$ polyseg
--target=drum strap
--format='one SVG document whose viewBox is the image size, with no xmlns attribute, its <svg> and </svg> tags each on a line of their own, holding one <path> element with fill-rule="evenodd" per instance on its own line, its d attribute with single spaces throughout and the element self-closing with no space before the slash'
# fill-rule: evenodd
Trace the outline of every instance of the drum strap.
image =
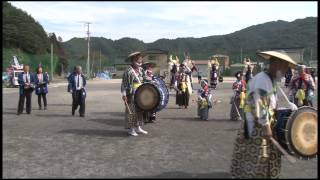
<svg viewBox="0 0 320 180">
<path fill-rule="evenodd" d="M 139 84 L 141 84 L 141 82 L 138 75 L 137 74 L 133 68 L 132 67 L 132 71 Z"/>
</svg>

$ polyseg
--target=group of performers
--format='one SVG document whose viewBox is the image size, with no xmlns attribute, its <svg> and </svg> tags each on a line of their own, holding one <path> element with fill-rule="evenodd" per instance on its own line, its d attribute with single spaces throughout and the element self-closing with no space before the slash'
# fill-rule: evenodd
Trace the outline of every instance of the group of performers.
<svg viewBox="0 0 320 180">
<path fill-rule="evenodd" d="M 265 70 L 253 76 L 250 60 L 245 61 L 246 65 L 246 72 L 239 71 L 235 74 L 236 80 L 232 86 L 233 92 L 233 96 L 230 102 L 231 106 L 230 117 L 231 120 L 243 120 L 243 122 L 237 136 L 234 147 L 231 164 L 231 176 L 237 178 L 277 178 L 280 176 L 281 160 L 281 154 L 277 148 L 271 143 L 270 139 L 273 135 L 272 127 L 274 127 L 275 121 L 275 110 L 277 106 L 277 82 L 280 82 L 283 76 L 287 73 L 286 77 L 293 78 L 285 82 L 290 91 L 290 96 L 295 104 L 291 103 L 290 106 L 293 110 L 297 109 L 297 106 L 312 105 L 313 92 L 315 91 L 315 83 L 313 77 L 305 72 L 305 66 L 298 66 L 299 73 L 296 77 L 292 73 L 288 75 L 289 69 L 297 65 L 292 59 L 270 58 L 268 66 Z M 138 136 L 138 134 L 148 134 L 148 132 L 142 129 L 144 123 L 156 121 L 156 111 L 145 112 L 138 109 L 134 99 L 136 91 L 143 83 L 153 81 L 154 77 L 153 70 L 155 63 L 143 63 L 143 54 L 140 52 L 135 52 L 130 54 L 126 60 L 130 62 L 130 64 L 123 74 L 121 85 L 121 92 L 125 107 L 125 126 L 130 136 Z M 31 94 L 35 88 L 38 97 L 39 109 L 42 109 L 41 102 L 41 96 L 44 101 L 44 109 L 47 110 L 47 104 L 46 95 L 48 92 L 48 76 L 42 72 L 42 66 L 37 67 L 37 73 L 34 75 L 29 72 L 29 66 L 24 66 L 24 72 L 19 75 L 20 93 L 18 111 L 18 115 L 22 113 L 23 109 L 24 99 L 27 98 L 26 110 L 29 115 L 31 111 Z M 170 84 L 176 91 L 176 104 L 180 107 L 188 108 L 190 96 L 193 92 L 192 83 L 192 72 L 198 70 L 192 61 L 188 58 L 180 65 L 171 58 L 172 68 L 170 80 Z M 72 115 L 74 115 L 78 106 L 80 106 L 79 113 L 80 117 L 85 117 L 86 79 L 82 72 L 81 66 L 76 66 L 73 73 L 68 78 L 68 90 L 72 95 Z M 206 80 L 199 78 L 200 88 L 197 96 L 198 106 L 198 116 L 203 120 L 208 120 L 208 113 L 210 108 L 212 108 L 212 93 L 210 87 L 211 84 Z M 215 90 L 217 78 L 217 70 L 219 65 L 216 59 L 211 62 L 212 74 L 210 74 L 211 82 Z"/>
<path fill-rule="evenodd" d="M 38 101 L 39 109 L 40 111 L 42 109 L 41 98 L 42 97 L 44 105 L 44 110 L 47 110 L 47 100 L 46 95 L 48 92 L 48 88 L 49 78 L 47 73 L 43 73 L 43 70 L 41 65 L 38 66 L 36 70 L 36 74 L 30 73 L 29 71 L 29 67 L 30 66 L 26 65 L 23 68 L 23 72 L 18 75 L 19 91 L 19 100 L 18 104 L 17 115 L 18 115 L 22 114 L 24 107 L 24 103 L 26 99 L 26 113 L 29 114 L 31 113 L 31 104 L 32 94 L 35 89 L 35 93 L 38 97 Z"/>
<path fill-rule="evenodd" d="M 289 90 L 289 97 L 290 101 L 295 103 L 298 107 L 305 106 L 309 106 L 313 107 L 313 103 L 315 87 L 315 78 L 311 74 L 307 73 L 305 65 L 298 65 L 296 69 L 297 73 L 295 75 L 291 75 L 294 73 L 289 72 L 293 70 L 288 71 L 285 82 L 286 86 Z"/>
</svg>

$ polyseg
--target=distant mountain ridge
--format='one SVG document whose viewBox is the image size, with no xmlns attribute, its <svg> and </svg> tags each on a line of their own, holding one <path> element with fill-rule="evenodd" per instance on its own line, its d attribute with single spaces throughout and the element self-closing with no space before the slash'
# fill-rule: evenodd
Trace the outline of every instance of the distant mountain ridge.
<svg viewBox="0 0 320 180">
<path fill-rule="evenodd" d="M 290 22 L 279 20 L 251 26 L 249 27 L 229 34 L 204 37 L 200 38 L 179 38 L 171 40 L 162 38 L 151 43 L 145 43 L 140 40 L 132 38 L 123 38 L 115 41 L 101 37 L 91 37 L 91 51 L 99 51 L 100 48 L 102 54 L 109 59 L 113 60 L 113 63 L 121 62 L 125 56 L 131 52 L 147 49 L 160 49 L 169 51 L 169 53 L 178 55 L 183 58 L 183 52 L 189 52 L 193 60 L 194 59 L 207 59 L 210 55 L 217 54 L 225 54 L 229 55 L 231 60 L 235 62 L 239 60 L 240 49 L 242 48 L 243 53 L 243 57 L 248 56 L 252 57 L 257 50 L 288 47 L 306 47 L 304 60 L 310 56 L 310 48 L 313 48 L 313 57 L 317 57 L 317 17 L 309 17 L 302 19 L 297 19 L 294 21 Z M 70 58 L 85 59 L 87 55 L 87 43 L 85 39 L 81 38 L 74 38 L 62 44 Z"/>
</svg>

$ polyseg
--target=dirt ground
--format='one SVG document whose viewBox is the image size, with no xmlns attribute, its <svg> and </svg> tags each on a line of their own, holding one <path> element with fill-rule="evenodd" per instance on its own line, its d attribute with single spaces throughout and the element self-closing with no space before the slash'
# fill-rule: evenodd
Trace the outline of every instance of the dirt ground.
<svg viewBox="0 0 320 180">
<path fill-rule="evenodd" d="M 229 170 L 233 145 L 240 122 L 229 121 L 231 87 L 231 78 L 218 86 L 213 98 L 220 100 L 209 113 L 209 121 L 202 121 L 196 117 L 196 104 L 190 100 L 190 107 L 186 109 L 179 109 L 175 104 L 175 93 L 171 92 L 168 106 L 157 114 L 157 123 L 147 124 L 143 128 L 150 133 L 136 137 L 129 137 L 124 128 L 124 105 L 121 100 L 119 80 L 112 80 L 108 81 L 94 80 L 87 82 L 86 116 L 82 119 L 77 112 L 75 117 L 71 115 L 71 94 L 67 93 L 66 82 L 54 83 L 50 84 L 48 98 L 48 111 L 38 110 L 37 98 L 33 93 L 32 102 L 32 111 L 30 115 L 24 114 L 17 117 L 18 89 L 11 89 L 3 88 L 3 178 L 10 178 L 139 178 L 143 177 L 156 178 L 230 178 Z M 293 164 L 282 158 L 282 178 L 317 178 L 317 158 L 308 161 L 300 160 Z M 282 98 L 279 104 L 285 104 Z M 198 88 L 197 83 L 193 87 Z"/>
</svg>

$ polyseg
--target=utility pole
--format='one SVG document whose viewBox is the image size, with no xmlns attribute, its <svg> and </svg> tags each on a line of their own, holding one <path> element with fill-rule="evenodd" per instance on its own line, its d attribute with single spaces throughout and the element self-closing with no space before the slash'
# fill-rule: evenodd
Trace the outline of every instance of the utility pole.
<svg viewBox="0 0 320 180">
<path fill-rule="evenodd" d="M 95 56 L 95 54 L 97 53 L 93 52 L 92 65 L 91 63 L 92 67 L 91 65 L 91 71 L 93 71 L 93 67 Z M 90 74 L 91 74 L 91 73 L 90 72 Z"/>
<path fill-rule="evenodd" d="M 51 80 L 53 80 L 53 33 L 49 33 L 49 36 L 51 44 Z"/>
<path fill-rule="evenodd" d="M 88 77 L 90 77 L 90 36 L 89 25 L 92 24 L 88 22 L 86 23 L 88 28 L 88 29 L 87 33 L 88 37 L 87 41 L 88 39 L 88 52 L 87 67 Z"/>
<path fill-rule="evenodd" d="M 89 25 L 93 23 L 89 22 L 84 22 L 87 26 L 87 36 L 88 46 L 88 50 L 87 65 L 87 77 L 90 78 L 90 36 Z"/>
<path fill-rule="evenodd" d="M 53 44 L 51 41 L 51 80 L 53 80 Z"/>
<path fill-rule="evenodd" d="M 99 68 L 99 72 L 101 72 L 101 49 L 100 47 L 99 57 L 100 63 Z"/>
</svg>

